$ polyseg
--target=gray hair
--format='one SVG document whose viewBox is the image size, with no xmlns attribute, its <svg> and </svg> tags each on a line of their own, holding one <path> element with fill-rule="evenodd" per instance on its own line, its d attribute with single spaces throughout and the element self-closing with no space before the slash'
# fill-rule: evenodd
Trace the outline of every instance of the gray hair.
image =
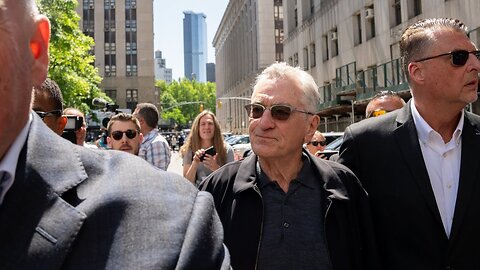
<svg viewBox="0 0 480 270">
<path fill-rule="evenodd" d="M 435 42 L 434 33 L 437 31 L 445 29 L 450 29 L 460 33 L 464 33 L 468 37 L 468 30 L 465 24 L 458 19 L 448 18 L 431 18 L 427 19 L 424 19 L 417 22 L 408 27 L 402 34 L 400 44 L 400 51 L 402 62 L 402 68 L 408 80 L 409 80 L 408 67 L 409 64 L 419 58 L 424 57 L 426 53 L 430 48 L 431 45 Z"/>
<path fill-rule="evenodd" d="M 318 92 L 318 87 L 313 78 L 310 74 L 304 71 L 298 67 L 293 67 L 284 62 L 278 62 L 280 63 L 275 63 L 266 68 L 262 73 L 257 76 L 253 89 L 254 92 L 260 83 L 266 80 L 271 80 L 286 79 L 295 80 L 299 82 L 302 90 L 304 94 L 301 103 L 306 106 L 309 111 L 314 112 L 318 112 L 320 104 L 320 96 Z"/>
</svg>

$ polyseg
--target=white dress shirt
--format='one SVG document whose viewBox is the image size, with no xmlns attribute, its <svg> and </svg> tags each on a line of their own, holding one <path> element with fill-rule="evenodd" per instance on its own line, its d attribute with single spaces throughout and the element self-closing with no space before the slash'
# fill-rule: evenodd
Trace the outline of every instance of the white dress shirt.
<svg viewBox="0 0 480 270">
<path fill-rule="evenodd" d="M 430 181 L 446 234 L 449 238 L 453 220 L 459 182 L 461 155 L 461 148 L 462 142 L 461 137 L 464 120 L 464 112 L 462 111 L 461 117 L 450 141 L 445 143 L 439 133 L 432 129 L 426 121 L 422 117 L 414 105 L 414 101 L 412 99 L 411 106 L 412 113 L 418 136 L 423 157 Z"/>
<path fill-rule="evenodd" d="M 0 198 L 0 204 L 2 203 L 6 193 L 10 188 L 13 184 L 15 178 L 15 174 L 18 161 L 19 155 L 26 141 L 32 120 L 32 116 L 30 112 L 29 118 L 26 124 L 5 154 L 2 160 L 0 160 L 0 175 L 4 175 L 4 181 L 0 183 L 1 187 Z"/>
</svg>

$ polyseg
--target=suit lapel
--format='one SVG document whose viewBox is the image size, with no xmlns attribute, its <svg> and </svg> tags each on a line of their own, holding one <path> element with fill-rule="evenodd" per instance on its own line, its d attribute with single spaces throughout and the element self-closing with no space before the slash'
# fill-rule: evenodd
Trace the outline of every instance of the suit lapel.
<svg viewBox="0 0 480 270">
<path fill-rule="evenodd" d="M 443 225 L 440 214 L 438 209 L 433 191 L 425 164 L 421 150 L 416 129 L 410 107 L 411 105 L 411 99 L 399 112 L 397 116 L 397 128 L 394 132 L 397 143 L 400 150 L 414 180 L 422 195 L 424 200 L 431 212 L 438 225 L 443 227 Z"/>
<path fill-rule="evenodd" d="M 478 128 L 472 124 L 472 120 L 469 114 L 465 112 L 465 120 L 462 133 L 462 152 L 459 182 L 457 197 L 450 239 L 453 241 L 458 234 L 463 220 L 469 205 L 473 197 L 474 191 L 477 190 L 476 185 L 478 181 L 478 170 L 480 159 L 479 155 L 480 151 L 480 132 Z"/>
<path fill-rule="evenodd" d="M 47 269 L 60 268 L 86 217 L 85 214 L 76 209 L 60 197 L 63 193 L 72 189 L 87 177 L 80 163 L 80 158 L 69 141 L 59 140 L 58 135 L 51 133 L 35 115 L 27 141 L 20 155 L 17 166 L 15 180 L 4 201 L 0 208 L 0 260 L 3 265 L 9 265 L 16 268 L 30 268 Z"/>
</svg>

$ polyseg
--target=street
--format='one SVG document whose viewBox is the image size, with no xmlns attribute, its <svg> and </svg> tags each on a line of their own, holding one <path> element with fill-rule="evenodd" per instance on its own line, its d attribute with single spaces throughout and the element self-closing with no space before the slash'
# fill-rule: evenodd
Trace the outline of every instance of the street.
<svg viewBox="0 0 480 270">
<path fill-rule="evenodd" d="M 168 167 L 167 171 L 176 173 L 182 176 L 183 176 L 182 158 L 181 157 L 178 151 L 172 152 L 171 161 Z"/>
</svg>

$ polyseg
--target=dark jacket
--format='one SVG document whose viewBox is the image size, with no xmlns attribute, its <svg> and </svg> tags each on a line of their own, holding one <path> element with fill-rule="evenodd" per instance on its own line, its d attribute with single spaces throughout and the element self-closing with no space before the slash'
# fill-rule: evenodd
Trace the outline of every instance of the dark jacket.
<svg viewBox="0 0 480 270">
<path fill-rule="evenodd" d="M 367 201 L 367 195 L 352 172 L 344 166 L 333 162 L 325 161 L 307 154 L 312 161 L 313 170 L 318 180 L 323 182 L 322 203 L 329 255 L 334 269 L 377 269 L 377 259 L 370 218 L 370 212 Z M 212 193 L 218 213 L 224 228 L 225 242 L 231 254 L 232 268 L 237 269 L 255 269 L 257 258 L 257 254 L 262 233 L 263 211 L 262 197 L 257 186 L 256 171 L 257 156 L 253 153 L 243 160 L 227 164 L 212 174 L 201 184 L 200 188 Z"/>
<path fill-rule="evenodd" d="M 229 255 L 222 242 L 222 226 L 215 212 L 211 196 L 206 192 L 200 192 L 186 180 L 178 175 L 156 169 L 144 160 L 130 154 L 117 151 L 95 150 L 75 145 L 52 132 L 36 114 L 32 114 L 33 120 L 30 127 L 28 138 L 19 157 L 14 182 L 0 207 L 0 269 L 198 269 L 229 269 Z"/>
<path fill-rule="evenodd" d="M 369 194 L 375 231 L 380 257 L 385 268 L 390 270 L 417 269 L 427 270 L 446 269 L 480 269 L 480 148 L 480 116 L 466 112 L 461 139 L 461 160 L 459 182 L 455 210 L 450 235 L 447 237 L 441 218 L 422 153 L 410 107 L 411 100 L 405 107 L 382 116 L 368 119 L 352 125 L 346 129 L 339 161 L 350 168 L 358 177 Z"/>
</svg>

